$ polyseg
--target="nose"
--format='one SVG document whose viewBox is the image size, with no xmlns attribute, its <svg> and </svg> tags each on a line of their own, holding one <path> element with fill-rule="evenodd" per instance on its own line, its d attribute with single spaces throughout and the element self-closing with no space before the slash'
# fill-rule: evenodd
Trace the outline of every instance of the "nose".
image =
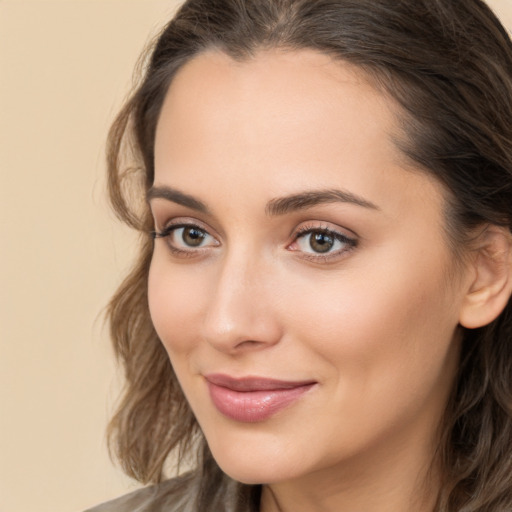
<svg viewBox="0 0 512 512">
<path fill-rule="evenodd" d="M 249 259 L 242 256 L 227 258 L 219 268 L 216 277 L 211 283 L 212 288 L 202 322 L 202 338 L 216 349 L 225 353 L 236 354 L 268 347 L 278 343 L 282 335 L 277 297 L 272 272 L 262 260 Z"/>
</svg>

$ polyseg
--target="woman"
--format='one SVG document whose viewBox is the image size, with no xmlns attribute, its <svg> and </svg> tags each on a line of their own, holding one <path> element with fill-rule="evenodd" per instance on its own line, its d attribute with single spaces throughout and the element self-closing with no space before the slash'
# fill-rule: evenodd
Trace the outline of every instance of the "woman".
<svg viewBox="0 0 512 512">
<path fill-rule="evenodd" d="M 162 33 L 151 53 L 145 76 L 117 119 L 110 134 L 109 181 L 111 199 L 119 217 L 143 234 L 140 259 L 113 299 L 109 311 L 115 349 L 126 371 L 127 390 L 109 429 L 114 452 L 129 475 L 152 486 L 99 507 L 93 511 L 336 511 L 495 512 L 512 510 L 512 320 L 509 300 L 512 288 L 512 42 L 489 8 L 480 0 L 188 0 Z M 164 465 L 171 455 L 194 468 L 177 479 L 164 480 Z"/>
</svg>

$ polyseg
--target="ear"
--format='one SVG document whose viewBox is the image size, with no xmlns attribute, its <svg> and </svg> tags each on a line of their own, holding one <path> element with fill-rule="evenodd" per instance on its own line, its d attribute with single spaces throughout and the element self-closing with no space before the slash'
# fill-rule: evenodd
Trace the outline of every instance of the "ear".
<svg viewBox="0 0 512 512">
<path fill-rule="evenodd" d="M 490 225 L 475 239 L 476 245 L 471 255 L 469 272 L 470 280 L 467 293 L 464 297 L 460 313 L 459 322 L 462 326 L 470 329 L 485 326 L 497 318 L 506 306 L 512 292 L 512 236 L 509 230 L 500 226 Z"/>
</svg>

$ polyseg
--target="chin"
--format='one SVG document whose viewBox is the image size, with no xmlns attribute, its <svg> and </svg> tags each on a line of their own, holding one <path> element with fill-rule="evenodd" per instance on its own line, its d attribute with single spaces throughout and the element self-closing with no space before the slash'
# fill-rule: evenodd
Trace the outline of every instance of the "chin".
<svg viewBox="0 0 512 512">
<path fill-rule="evenodd" d="M 217 446 L 210 447 L 213 456 L 222 471 L 235 480 L 248 485 L 264 484 L 268 484 L 280 482 L 292 479 L 301 475 L 305 470 L 303 462 L 290 459 L 289 455 L 276 448 L 262 445 L 252 446 L 243 446 L 234 444 L 228 450 Z"/>
<path fill-rule="evenodd" d="M 263 466 L 259 466 L 255 464 L 250 464 L 246 462 L 239 461 L 237 464 L 219 464 L 219 468 L 231 478 L 237 481 L 248 485 L 271 484 L 291 479 L 294 476 L 285 471 L 276 470 L 276 468 L 272 467 L 273 462 L 271 460 Z"/>
</svg>

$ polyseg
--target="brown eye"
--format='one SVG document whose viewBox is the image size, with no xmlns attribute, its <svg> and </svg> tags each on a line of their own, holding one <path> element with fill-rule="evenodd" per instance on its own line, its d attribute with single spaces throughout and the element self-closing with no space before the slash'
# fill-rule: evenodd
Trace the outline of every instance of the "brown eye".
<svg viewBox="0 0 512 512">
<path fill-rule="evenodd" d="M 196 247 L 201 246 L 205 239 L 207 235 L 204 231 L 199 229 L 195 227 L 186 227 L 178 230 L 177 236 L 181 230 L 181 237 L 184 244 L 191 247 Z"/>
<path fill-rule="evenodd" d="M 192 224 L 180 225 L 172 225 L 168 226 L 161 232 L 155 231 L 151 233 L 154 239 L 166 239 L 168 245 L 171 250 L 179 252 L 195 252 L 195 249 L 202 249 L 219 246 L 219 242 L 206 230 Z"/>
<path fill-rule="evenodd" d="M 296 240 L 289 248 L 300 251 L 310 258 L 323 258 L 340 256 L 357 245 L 357 240 L 349 237 L 342 233 L 331 229 L 315 228 L 302 228 L 296 236 Z"/>
<path fill-rule="evenodd" d="M 318 232 L 311 232 L 309 238 L 309 244 L 311 248 L 314 252 L 321 253 L 325 253 L 330 251 L 333 247 L 335 243 L 335 240 L 333 236 L 326 232 L 316 231 Z"/>
</svg>

